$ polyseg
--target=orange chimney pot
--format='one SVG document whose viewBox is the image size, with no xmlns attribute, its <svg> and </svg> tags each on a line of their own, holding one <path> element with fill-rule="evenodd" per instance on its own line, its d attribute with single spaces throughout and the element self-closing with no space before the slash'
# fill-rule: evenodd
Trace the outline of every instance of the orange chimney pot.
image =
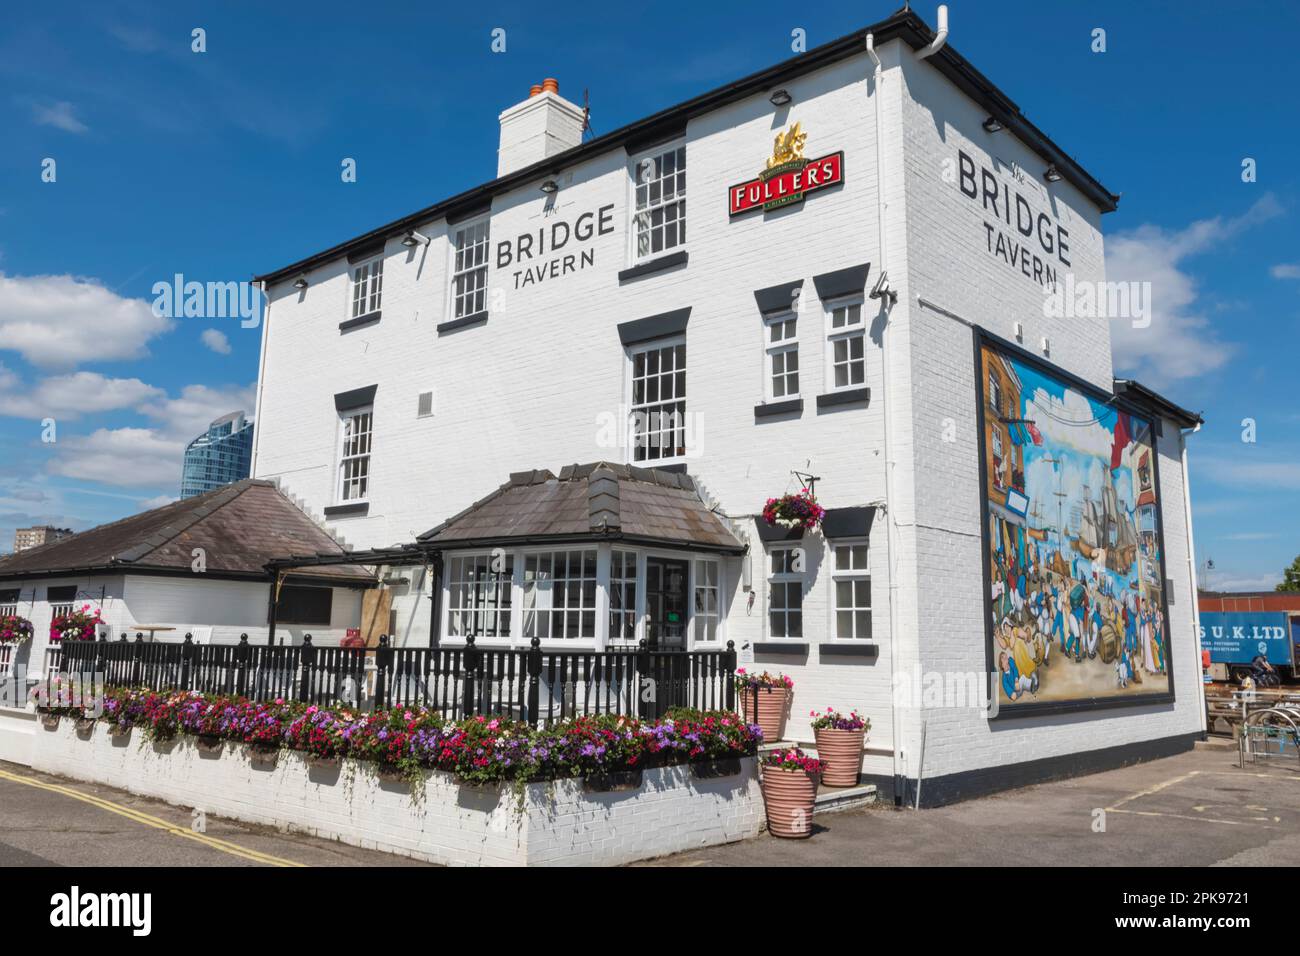
<svg viewBox="0 0 1300 956">
<path fill-rule="evenodd" d="M 529 98 L 537 96 L 542 92 L 542 85 L 535 84 L 530 87 Z"/>
<path fill-rule="evenodd" d="M 545 78 L 542 85 L 542 90 L 550 92 L 558 95 L 559 91 L 558 80 L 554 78 Z"/>
</svg>

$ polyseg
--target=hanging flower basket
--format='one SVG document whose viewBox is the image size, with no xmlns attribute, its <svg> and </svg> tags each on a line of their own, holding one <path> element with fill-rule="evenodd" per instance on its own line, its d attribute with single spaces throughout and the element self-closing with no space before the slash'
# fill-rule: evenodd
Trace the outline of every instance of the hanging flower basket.
<svg viewBox="0 0 1300 956">
<path fill-rule="evenodd" d="M 811 712 L 811 722 L 814 732 L 818 755 L 825 764 L 822 782 L 829 786 L 856 786 L 859 782 L 865 737 L 871 722 L 854 711 L 847 715 L 843 715 L 828 707 L 825 712 Z"/>
<path fill-rule="evenodd" d="M 761 514 L 765 523 L 770 526 L 778 526 L 805 531 L 817 529 L 826 514 L 809 489 L 805 488 L 796 494 L 786 494 L 779 498 L 769 498 Z"/>
<path fill-rule="evenodd" d="M 83 737 L 89 736 L 94 729 L 97 722 L 95 718 L 82 716 L 75 720 L 75 727 L 77 734 Z"/>
<path fill-rule="evenodd" d="M 196 737 L 196 744 L 198 749 L 202 752 L 208 754 L 220 754 L 223 749 L 223 740 L 221 736 L 214 734 L 201 734 Z"/>
<path fill-rule="evenodd" d="M 102 622 L 99 609 L 92 610 L 90 604 L 85 604 L 81 610 L 58 616 L 51 621 L 49 639 L 53 645 L 67 641 L 94 641 L 98 626 Z"/>
<path fill-rule="evenodd" d="M 770 752 L 762 760 L 761 788 L 764 801 L 769 833 L 776 838 L 803 839 L 812 836 L 812 816 L 815 804 L 818 780 L 824 768 L 823 761 L 807 756 L 799 747 Z"/>
<path fill-rule="evenodd" d="M 29 620 L 15 615 L 0 616 L 0 645 L 20 645 L 31 639 L 33 635 L 33 626 Z"/>
<path fill-rule="evenodd" d="M 47 713 L 42 716 L 41 721 L 43 727 L 47 730 L 57 730 L 60 722 L 60 715 L 53 713 Z"/>
</svg>

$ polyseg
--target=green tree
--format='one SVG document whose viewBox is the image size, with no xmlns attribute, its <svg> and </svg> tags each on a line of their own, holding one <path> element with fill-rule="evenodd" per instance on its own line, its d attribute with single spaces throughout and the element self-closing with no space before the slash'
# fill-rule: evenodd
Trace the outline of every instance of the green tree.
<svg viewBox="0 0 1300 956">
<path fill-rule="evenodd" d="M 1290 566 L 1283 571 L 1283 581 L 1277 585 L 1275 590 L 1281 592 L 1300 592 L 1300 556 L 1297 556 Z"/>
</svg>

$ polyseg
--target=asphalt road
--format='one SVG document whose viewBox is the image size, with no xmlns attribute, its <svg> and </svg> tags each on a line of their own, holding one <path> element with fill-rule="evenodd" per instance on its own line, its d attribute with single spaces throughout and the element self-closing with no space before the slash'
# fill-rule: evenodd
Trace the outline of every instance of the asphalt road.
<svg viewBox="0 0 1300 956">
<path fill-rule="evenodd" d="M 420 866 L 417 861 L 310 837 L 208 816 L 201 832 L 195 832 L 190 810 L 102 786 L 75 782 L 0 761 L 0 866 L 59 866 L 112 867 L 161 866 Z"/>
<path fill-rule="evenodd" d="M 1244 770 L 1236 768 L 1236 751 L 1198 750 L 1176 757 L 1009 792 L 946 807 L 916 812 L 883 807 L 815 816 L 813 837 L 805 840 L 784 840 L 763 836 L 750 841 L 675 855 L 641 865 L 674 866 L 906 866 L 910 865 L 1217 866 L 1300 866 L 1300 769 L 1295 762 L 1263 764 Z"/>
</svg>

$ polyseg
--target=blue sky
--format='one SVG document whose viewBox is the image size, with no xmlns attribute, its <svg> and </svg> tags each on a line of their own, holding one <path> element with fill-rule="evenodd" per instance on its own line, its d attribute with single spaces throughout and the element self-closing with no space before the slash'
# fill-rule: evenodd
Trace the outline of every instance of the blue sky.
<svg viewBox="0 0 1300 956">
<path fill-rule="evenodd" d="M 246 280 L 493 176 L 499 112 L 548 75 L 575 101 L 589 88 L 594 128 L 600 133 L 789 56 L 791 30 L 802 28 L 813 46 L 890 15 L 896 4 L 767 2 L 595 6 L 579 3 L 444 5 L 376 1 L 368 4 L 136 3 L 41 4 L 7 12 L 0 33 L 0 449 L 0 549 L 10 546 L 13 526 L 44 521 L 84 528 L 165 500 L 178 493 L 180 449 L 214 416 L 251 404 L 260 334 L 231 319 L 159 321 L 148 310 L 153 283 L 178 273 L 202 281 Z M 1268 5 L 1249 34 L 1216 3 L 970 3 L 951 3 L 951 42 L 1108 187 L 1123 194 L 1120 211 L 1104 218 L 1110 276 L 1153 281 L 1154 322 L 1149 330 L 1115 328 L 1116 371 L 1140 378 L 1208 419 L 1192 446 L 1197 551 L 1217 565 L 1208 582 L 1216 588 L 1269 588 L 1300 547 L 1300 402 L 1295 401 L 1300 315 L 1299 174 L 1293 96 L 1300 72 L 1285 42 L 1300 35 L 1300 5 Z M 340 182 L 341 158 L 357 159 L 358 182 Z M 206 29 L 207 53 L 190 52 L 193 28 Z M 41 442 L 41 419 L 57 420 L 57 442 Z M 1091 52 L 1091 31 L 1106 29 L 1106 53 Z M 506 30 L 506 53 L 489 49 L 494 28 Z M 1256 160 L 1257 182 L 1242 183 L 1241 162 Z M 40 181 L 45 157 L 56 159 L 56 182 Z M 1255 442 L 1241 441 L 1246 418 L 1255 420 Z M 933 3 L 916 8 L 933 23 Z"/>
</svg>

